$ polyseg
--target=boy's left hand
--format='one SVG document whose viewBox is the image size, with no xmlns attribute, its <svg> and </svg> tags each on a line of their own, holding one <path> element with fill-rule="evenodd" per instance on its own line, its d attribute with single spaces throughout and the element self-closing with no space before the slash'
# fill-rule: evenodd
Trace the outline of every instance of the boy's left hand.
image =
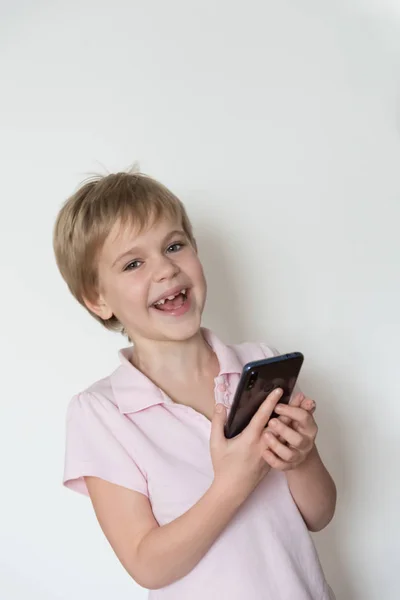
<svg viewBox="0 0 400 600">
<path fill-rule="evenodd" d="M 306 459 L 313 448 L 318 429 L 313 416 L 315 409 L 315 402 L 301 394 L 297 394 L 293 400 L 289 405 L 279 404 L 275 407 L 275 412 L 279 414 L 279 418 L 272 419 L 269 423 L 264 434 L 268 442 L 269 447 L 264 453 L 264 460 L 273 468 L 282 471 L 292 470 L 301 465 Z"/>
</svg>

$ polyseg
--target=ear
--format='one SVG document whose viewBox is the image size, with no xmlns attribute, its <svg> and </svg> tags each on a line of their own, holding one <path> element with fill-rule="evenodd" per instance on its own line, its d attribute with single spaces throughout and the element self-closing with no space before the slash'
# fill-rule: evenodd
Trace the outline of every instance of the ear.
<svg viewBox="0 0 400 600">
<path fill-rule="evenodd" d="M 109 319 L 113 316 L 113 312 L 105 300 L 101 293 L 98 296 L 91 299 L 84 297 L 83 299 L 86 306 L 91 312 L 95 314 L 103 320 L 105 321 Z"/>
</svg>

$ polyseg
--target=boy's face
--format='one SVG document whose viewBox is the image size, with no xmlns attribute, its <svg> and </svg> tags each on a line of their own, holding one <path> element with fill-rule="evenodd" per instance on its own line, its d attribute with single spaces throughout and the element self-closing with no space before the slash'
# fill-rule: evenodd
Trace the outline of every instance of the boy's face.
<svg viewBox="0 0 400 600">
<path fill-rule="evenodd" d="M 169 341 L 182 341 L 195 335 L 199 329 L 206 296 L 206 284 L 202 267 L 196 251 L 190 243 L 183 231 L 180 223 L 168 218 L 164 218 L 140 232 L 129 226 L 115 225 L 105 242 L 99 256 L 98 269 L 100 294 L 96 306 L 90 305 L 91 309 L 103 319 L 108 319 L 114 314 L 122 324 L 132 340 L 137 344 L 142 340 Z"/>
</svg>

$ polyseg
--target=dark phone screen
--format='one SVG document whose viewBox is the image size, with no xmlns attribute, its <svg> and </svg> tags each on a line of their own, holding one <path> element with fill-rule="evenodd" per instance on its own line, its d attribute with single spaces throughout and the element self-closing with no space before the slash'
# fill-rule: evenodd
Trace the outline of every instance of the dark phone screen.
<svg viewBox="0 0 400 600">
<path fill-rule="evenodd" d="M 283 395 L 279 402 L 288 404 L 294 389 L 304 358 L 300 352 L 255 362 L 245 366 L 232 406 L 225 429 L 226 437 L 231 438 L 237 435 L 247 426 L 258 409 L 270 392 L 279 387 L 283 389 Z M 271 418 L 276 417 L 276 413 L 272 413 Z"/>
</svg>

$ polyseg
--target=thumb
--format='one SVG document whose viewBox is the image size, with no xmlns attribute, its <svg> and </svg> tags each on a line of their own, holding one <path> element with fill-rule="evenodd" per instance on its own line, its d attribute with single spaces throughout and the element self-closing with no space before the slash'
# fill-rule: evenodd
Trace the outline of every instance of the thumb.
<svg viewBox="0 0 400 600">
<path fill-rule="evenodd" d="M 211 425 L 211 431 L 210 440 L 211 446 L 215 446 L 219 444 L 225 440 L 224 427 L 226 419 L 226 411 L 225 406 L 221 403 L 216 404 L 214 413 Z"/>
</svg>

